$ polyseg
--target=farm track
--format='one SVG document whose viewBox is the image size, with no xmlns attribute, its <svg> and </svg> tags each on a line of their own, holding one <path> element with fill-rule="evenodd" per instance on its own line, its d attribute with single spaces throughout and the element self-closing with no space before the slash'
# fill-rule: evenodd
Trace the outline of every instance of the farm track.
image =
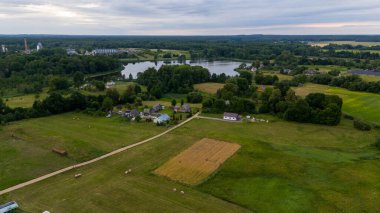
<svg viewBox="0 0 380 213">
<path fill-rule="evenodd" d="M 0 192 L 0 196 L 36 183 L 57 175 L 61 174 L 68 171 L 88 165 L 92 164 L 101 160 L 107 158 L 125 151 L 138 146 L 142 145 L 160 137 L 176 129 L 189 122 L 195 118 L 197 118 L 199 114 L 199 111 L 197 114 L 177 125 L 159 134 L 152 137 L 136 143 L 123 147 L 101 156 L 88 161 L 70 166 L 59 170 L 39 177 L 28 181 L 8 188 L 1 191 Z"/>
<path fill-rule="evenodd" d="M 204 119 L 213 120 L 226 122 L 237 123 L 242 123 L 242 120 L 235 121 L 227 120 L 221 118 L 217 118 L 202 116 L 197 116 L 197 118 Z"/>
</svg>

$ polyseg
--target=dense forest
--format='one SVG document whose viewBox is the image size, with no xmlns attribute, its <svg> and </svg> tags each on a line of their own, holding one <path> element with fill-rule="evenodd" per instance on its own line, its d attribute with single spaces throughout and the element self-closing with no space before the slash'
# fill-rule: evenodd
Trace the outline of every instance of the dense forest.
<svg viewBox="0 0 380 213">
<path fill-rule="evenodd" d="M 84 74 L 91 74 L 111 71 L 120 68 L 121 64 L 118 60 L 111 57 L 101 56 L 91 57 L 93 56 L 67 56 L 65 51 L 62 49 L 44 49 L 38 52 L 29 55 L 23 54 L 8 54 L 0 57 L 0 87 L 2 90 L 15 88 L 22 93 L 31 93 L 40 92 L 42 88 L 48 86 L 49 81 L 52 77 L 57 75 L 64 76 L 70 76 L 77 72 L 80 72 Z"/>
</svg>

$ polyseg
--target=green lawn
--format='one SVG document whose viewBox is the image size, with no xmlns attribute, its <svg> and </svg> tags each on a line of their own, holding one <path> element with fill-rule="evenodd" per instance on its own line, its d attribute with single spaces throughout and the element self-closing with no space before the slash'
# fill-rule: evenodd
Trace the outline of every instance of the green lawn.
<svg viewBox="0 0 380 213">
<path fill-rule="evenodd" d="M 38 99 L 41 100 L 45 99 L 48 95 L 48 88 L 44 88 L 42 92 L 39 94 L 33 94 L 10 96 L 1 97 L 6 104 L 7 105 L 12 108 L 20 107 L 25 108 L 31 107 L 33 105 L 34 101 Z"/>
<path fill-rule="evenodd" d="M 256 212 L 379 212 L 380 190 L 380 152 L 372 146 L 379 131 L 363 132 L 353 129 L 351 122 L 346 120 L 336 127 L 293 123 L 287 122 L 268 116 L 270 123 L 236 123 L 197 119 L 170 133 L 149 143 L 80 169 L 66 173 L 0 197 L 0 201 L 16 200 L 26 212 L 41 212 L 45 210 L 56 212 L 149 212 L 155 211 L 172 212 L 234 212 L 245 211 L 233 204 L 240 205 Z M 221 166 L 221 168 L 206 181 L 198 186 L 191 187 L 179 184 L 163 177 L 156 176 L 151 172 L 205 136 L 211 138 L 242 144 L 241 149 Z M 173 187 L 185 191 L 184 195 L 172 191 Z M 77 173 L 81 173 L 83 177 L 76 179 L 72 176 Z M 132 169 L 132 173 L 127 175 L 123 173 L 128 169 Z"/>
<path fill-rule="evenodd" d="M 27 94 L 29 95 L 25 95 L 10 97 L 3 97 L 3 99 L 8 106 L 12 108 L 20 107 L 24 108 L 28 108 L 32 107 L 35 100 L 37 100 L 36 97 L 37 94 Z M 121 94 L 125 91 L 127 86 L 130 85 L 137 84 L 133 82 L 129 82 L 117 81 L 114 87 L 115 88 L 119 91 L 120 95 Z M 107 93 L 104 91 L 93 91 L 81 90 L 80 92 L 85 95 L 104 95 Z M 45 99 L 49 94 L 48 93 L 48 88 L 45 88 L 42 93 L 38 94 L 38 99 L 41 100 Z M 141 86 L 142 91 L 146 91 L 147 89 L 145 86 Z"/>
<path fill-rule="evenodd" d="M 343 112 L 353 116 L 359 118 L 378 124 L 380 124 L 380 95 L 371 93 L 359 92 L 350 91 L 345 89 L 326 86 L 327 85 L 306 84 L 302 87 L 298 87 L 294 89 L 298 95 L 305 96 L 310 93 L 321 92 L 328 94 L 332 94 L 339 95 L 343 100 Z"/>
<path fill-rule="evenodd" d="M 128 122 L 117 116 L 110 118 L 89 116 L 79 113 L 68 113 L 65 114 L 11 123 L 3 127 L 0 131 L 0 190 L 11 186 L 73 164 L 91 159 L 126 145 L 137 142 L 164 131 L 165 127 L 158 127 L 151 123 L 140 122 L 142 123 Z M 68 150 L 68 157 L 61 157 L 51 151 L 53 147 Z"/>
<path fill-rule="evenodd" d="M 347 69 L 349 68 L 340 66 L 332 65 L 308 65 L 305 67 L 309 67 L 307 68 L 317 70 L 320 72 L 326 73 L 333 70 L 338 70 L 344 73 L 345 72 L 349 70 Z"/>
</svg>

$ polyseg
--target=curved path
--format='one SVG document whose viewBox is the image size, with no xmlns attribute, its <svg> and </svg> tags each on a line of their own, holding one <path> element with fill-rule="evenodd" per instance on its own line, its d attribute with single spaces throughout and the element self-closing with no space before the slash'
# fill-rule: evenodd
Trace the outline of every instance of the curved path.
<svg viewBox="0 0 380 213">
<path fill-rule="evenodd" d="M 71 170 L 88 165 L 109 157 L 125 151 L 127 150 L 146 143 L 158 138 L 172 131 L 189 122 L 195 118 L 198 117 L 199 113 L 195 114 L 195 115 L 181 123 L 157 135 L 142 141 L 126 146 L 96 158 L 82 163 L 70 166 L 54 172 L 44 175 L 34 179 L 28 181 L 0 191 L 0 196 L 2 195 L 16 190 L 27 186 L 41 181 L 46 179 Z"/>
</svg>

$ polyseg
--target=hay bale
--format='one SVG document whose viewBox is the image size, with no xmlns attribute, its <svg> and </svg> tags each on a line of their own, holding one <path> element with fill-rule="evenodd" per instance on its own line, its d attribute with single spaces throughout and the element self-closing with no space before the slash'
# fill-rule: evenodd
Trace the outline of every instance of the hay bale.
<svg viewBox="0 0 380 213">
<path fill-rule="evenodd" d="M 68 154 L 69 153 L 65 150 L 60 149 L 56 148 L 54 148 L 53 147 L 52 152 L 59 154 L 61 156 L 67 156 Z"/>
<path fill-rule="evenodd" d="M 77 178 L 81 177 L 83 175 L 80 173 L 77 174 L 76 173 L 74 177 Z"/>
<path fill-rule="evenodd" d="M 173 188 L 173 192 L 176 192 L 178 190 L 175 188 Z"/>
<path fill-rule="evenodd" d="M 185 194 L 185 192 L 184 191 L 180 191 L 181 194 Z"/>
</svg>

